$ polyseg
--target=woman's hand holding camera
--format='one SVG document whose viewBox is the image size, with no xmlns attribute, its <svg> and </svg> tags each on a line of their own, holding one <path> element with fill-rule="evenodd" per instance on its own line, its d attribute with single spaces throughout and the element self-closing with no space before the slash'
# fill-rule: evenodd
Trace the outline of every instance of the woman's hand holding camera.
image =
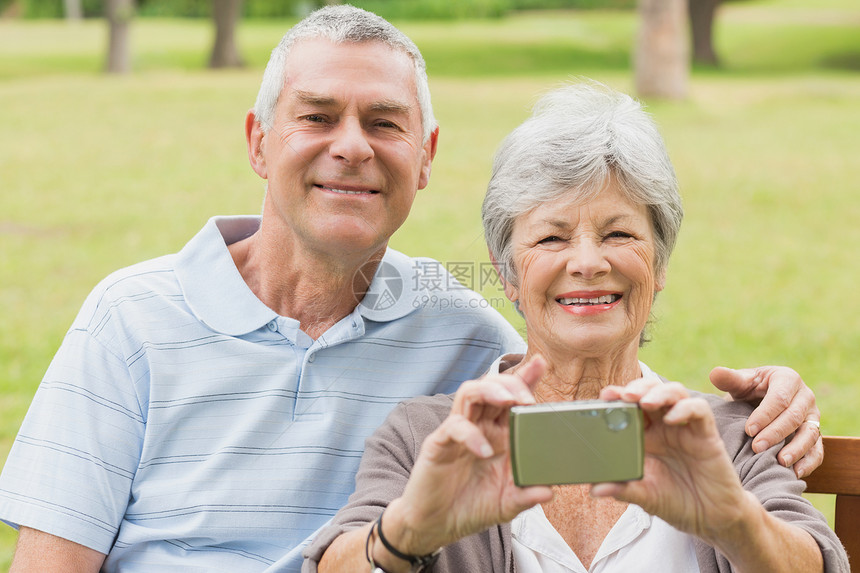
<svg viewBox="0 0 860 573">
<path fill-rule="evenodd" d="M 402 497 L 391 502 L 385 512 L 386 531 L 396 532 L 397 540 L 391 540 L 401 551 L 416 555 L 428 554 L 443 546 L 496 524 L 509 521 L 522 511 L 552 498 L 552 489 L 547 487 L 518 488 L 513 483 L 509 455 L 508 417 L 510 408 L 515 405 L 535 403 L 532 389 L 544 372 L 547 364 L 538 357 L 522 365 L 515 374 L 490 375 L 481 380 L 464 383 L 456 394 L 450 416 L 425 440 Z"/>
</svg>

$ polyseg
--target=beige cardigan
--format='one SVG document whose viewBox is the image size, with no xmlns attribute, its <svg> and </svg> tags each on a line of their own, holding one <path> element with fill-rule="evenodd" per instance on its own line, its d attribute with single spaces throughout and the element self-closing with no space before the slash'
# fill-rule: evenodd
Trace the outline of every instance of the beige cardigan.
<svg viewBox="0 0 860 573">
<path fill-rule="evenodd" d="M 399 496 L 404 488 L 423 441 L 448 415 L 452 402 L 452 396 L 439 395 L 431 397 L 420 397 L 401 404 L 392 412 L 385 423 L 367 440 L 366 449 L 356 479 L 357 486 L 348 503 L 316 537 L 313 543 L 305 549 L 304 573 L 316 573 L 318 562 L 325 550 L 337 536 L 346 531 L 360 527 L 376 519 L 391 500 Z M 824 517 L 801 495 L 806 485 L 795 477 L 793 470 L 779 465 L 776 459 L 780 444 L 761 454 L 755 454 L 743 429 L 752 407 L 742 402 L 727 402 L 714 395 L 693 393 L 706 399 L 714 411 L 718 428 L 744 488 L 754 494 L 769 512 L 808 531 L 815 539 L 821 549 L 827 573 L 849 573 L 848 558 L 838 539 L 828 526 Z M 510 524 L 503 524 L 463 539 L 444 548 L 432 571 L 438 573 L 515 573 Z M 696 539 L 697 557 L 701 573 L 721 573 L 733 571 L 728 561 L 711 547 Z"/>
</svg>

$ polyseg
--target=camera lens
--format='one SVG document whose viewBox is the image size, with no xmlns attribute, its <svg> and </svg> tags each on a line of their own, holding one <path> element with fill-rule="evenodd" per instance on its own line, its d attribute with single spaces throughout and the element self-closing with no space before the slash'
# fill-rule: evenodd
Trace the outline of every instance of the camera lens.
<svg viewBox="0 0 860 573">
<path fill-rule="evenodd" d="M 628 427 L 630 422 L 629 418 L 629 414 L 625 409 L 612 408 L 605 411 L 605 418 L 608 428 L 613 431 L 621 431 Z"/>
</svg>

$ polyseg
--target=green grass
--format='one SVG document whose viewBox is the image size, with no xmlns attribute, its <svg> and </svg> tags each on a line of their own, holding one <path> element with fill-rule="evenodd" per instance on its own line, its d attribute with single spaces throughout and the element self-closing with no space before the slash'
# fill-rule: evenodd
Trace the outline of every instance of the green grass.
<svg viewBox="0 0 860 573">
<path fill-rule="evenodd" d="M 687 215 L 670 268 L 668 287 L 658 300 L 653 336 L 642 357 L 658 371 L 700 389 L 707 388 L 707 373 L 713 365 L 789 364 L 816 390 L 826 433 L 860 435 L 860 422 L 854 412 L 860 393 L 854 378 L 860 367 L 860 302 L 854 294 L 860 274 L 860 196 L 859 79 L 860 9 L 854 0 L 771 0 L 727 5 L 721 14 L 717 37 L 724 68 L 694 71 L 689 100 L 682 103 L 651 102 L 650 109 L 660 124 L 681 180 Z M 213 73 L 201 69 L 212 33 L 205 21 L 139 20 L 133 28 L 135 74 L 122 78 L 102 77 L 103 23 L 0 22 L 0 430 L 0 461 L 6 455 L 39 380 L 87 292 L 112 269 L 179 249 L 211 215 L 258 212 L 263 186 L 247 165 L 242 128 L 244 113 L 252 105 L 268 52 L 292 22 L 244 22 L 239 39 L 248 70 Z M 418 42 L 427 59 L 442 136 L 430 186 L 419 194 L 409 220 L 391 243 L 407 253 L 432 256 L 448 263 L 486 262 L 478 212 L 495 146 L 525 115 L 539 93 L 572 76 L 585 75 L 631 91 L 630 54 L 636 23 L 633 13 L 523 14 L 489 22 L 403 23 L 402 28 Z M 9 564 L 15 533 L 0 527 L 0 571 Z M 488 284 L 482 290 L 496 304 L 502 295 Z M 522 323 L 506 305 L 502 312 L 520 328 Z"/>
</svg>

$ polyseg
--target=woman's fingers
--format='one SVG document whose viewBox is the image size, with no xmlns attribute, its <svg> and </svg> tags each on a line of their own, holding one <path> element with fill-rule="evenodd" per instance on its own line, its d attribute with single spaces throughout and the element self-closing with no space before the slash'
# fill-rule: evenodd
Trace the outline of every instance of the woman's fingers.
<svg viewBox="0 0 860 573">
<path fill-rule="evenodd" d="M 606 387 L 599 397 L 606 399 L 616 399 L 639 404 L 643 410 L 653 412 L 671 407 L 680 400 L 690 397 L 687 389 L 681 384 L 672 382 L 666 383 L 654 378 L 640 378 L 620 387 Z"/>
<path fill-rule="evenodd" d="M 640 406 L 645 410 L 656 410 L 666 408 L 670 408 L 680 401 L 690 396 L 687 389 L 679 383 L 672 382 L 668 383 L 659 383 L 650 387 L 642 396 L 639 401 Z"/>
<path fill-rule="evenodd" d="M 464 417 L 459 415 L 452 415 L 439 427 L 442 432 L 442 441 L 448 441 L 460 445 L 477 457 L 484 459 L 492 457 L 495 454 L 493 448 L 480 428 Z"/>
<path fill-rule="evenodd" d="M 618 499 L 623 499 L 630 482 L 607 482 L 605 483 L 599 483 L 591 485 L 590 494 L 593 497 L 614 497 Z"/>
<path fill-rule="evenodd" d="M 687 397 L 680 400 L 671 407 L 663 416 L 662 421 L 666 426 L 688 426 L 691 432 L 701 437 L 710 434 L 716 435 L 716 425 L 712 411 L 707 401 L 701 398 L 691 398 Z"/>
<path fill-rule="evenodd" d="M 636 379 L 625 386 L 611 386 L 604 389 L 600 396 L 603 399 L 615 399 L 639 404 L 646 416 L 647 428 L 653 421 L 659 421 L 666 426 L 691 425 L 691 429 L 697 432 L 707 431 L 713 424 L 711 411 L 706 401 L 698 398 L 691 398 L 689 392 L 682 384 L 675 382 L 664 383 L 654 378 Z"/>
<path fill-rule="evenodd" d="M 530 392 L 533 391 L 538 382 L 545 372 L 547 365 L 543 357 L 539 355 L 535 355 L 527 362 L 520 367 L 513 375 L 519 377 L 528 388 Z"/>
<path fill-rule="evenodd" d="M 461 414 L 474 421 L 483 417 L 495 417 L 506 412 L 507 409 L 514 405 L 535 403 L 533 390 L 546 369 L 546 364 L 542 357 L 536 356 L 525 363 L 513 374 L 504 374 L 489 375 L 482 379 L 463 383 L 455 396 L 452 412 Z"/>
<path fill-rule="evenodd" d="M 452 414 L 460 414 L 471 420 L 476 421 L 483 417 L 494 417 L 507 408 L 517 403 L 517 396 L 503 384 L 488 377 L 487 379 L 475 381 L 469 381 L 462 384 L 455 395 Z"/>
<path fill-rule="evenodd" d="M 549 486 L 527 486 L 529 487 L 514 488 L 516 495 L 518 504 L 521 506 L 523 511 L 539 503 L 543 503 L 551 501 L 554 496 L 554 490 Z"/>
<path fill-rule="evenodd" d="M 623 386 L 611 386 L 604 388 L 600 395 L 600 399 L 615 400 L 638 403 L 649 391 L 665 385 L 661 381 L 655 378 L 640 378 L 634 380 Z"/>
<path fill-rule="evenodd" d="M 609 496 L 641 506 L 648 512 L 659 516 L 680 530 L 694 532 L 724 519 L 725 513 L 714 500 L 737 500 L 742 489 L 717 431 L 712 411 L 707 401 L 701 398 L 681 397 L 687 393 L 678 387 L 654 388 L 645 395 L 655 408 L 650 414 L 653 422 L 646 435 L 646 463 L 643 479 L 638 481 L 596 484 L 591 487 L 591 495 L 598 497 Z"/>
<path fill-rule="evenodd" d="M 624 388 L 623 386 L 612 385 L 602 388 L 598 397 L 602 400 L 620 400 L 621 393 Z"/>
</svg>

